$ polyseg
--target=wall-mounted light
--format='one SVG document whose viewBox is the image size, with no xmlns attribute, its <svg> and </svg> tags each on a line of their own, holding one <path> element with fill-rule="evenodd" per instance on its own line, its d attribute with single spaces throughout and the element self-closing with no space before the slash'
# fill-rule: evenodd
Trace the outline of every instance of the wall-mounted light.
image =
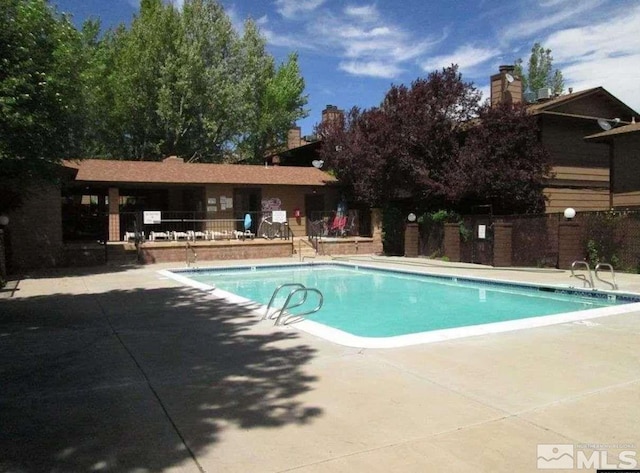
<svg viewBox="0 0 640 473">
<path fill-rule="evenodd" d="M 620 123 L 620 118 L 608 119 L 600 118 L 596 120 L 598 124 L 603 130 L 608 131 Z"/>
<path fill-rule="evenodd" d="M 575 217 L 576 213 L 575 209 L 571 208 L 566 208 L 564 212 L 564 215 L 565 219 L 570 220 L 571 220 Z"/>
<path fill-rule="evenodd" d="M 415 222 L 417 218 L 416 214 L 412 212 L 408 214 L 407 219 L 410 222 Z"/>
<path fill-rule="evenodd" d="M 0 215 L 0 226 L 7 226 L 9 222 L 9 217 L 5 215 Z"/>
</svg>

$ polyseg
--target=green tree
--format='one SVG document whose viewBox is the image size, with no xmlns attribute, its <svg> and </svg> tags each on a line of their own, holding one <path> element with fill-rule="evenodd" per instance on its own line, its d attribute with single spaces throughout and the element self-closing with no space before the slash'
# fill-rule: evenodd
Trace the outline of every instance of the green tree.
<svg viewBox="0 0 640 473">
<path fill-rule="evenodd" d="M 82 69 L 82 59 L 78 54 L 82 47 L 80 35 L 67 18 L 58 14 L 45 0 L 0 0 L 0 189 L 0 211 L 18 206 L 24 191 L 30 182 L 41 179 L 56 179 L 56 165 L 63 157 L 76 155 L 80 145 L 83 126 L 83 106 L 80 76 Z"/>
<path fill-rule="evenodd" d="M 97 141 L 104 144 L 104 155 L 125 159 L 157 159 L 172 154 L 209 162 L 237 160 L 260 161 L 268 148 L 282 142 L 291 123 L 304 115 L 304 82 L 300 76 L 295 55 L 279 68 L 275 68 L 273 57 L 266 52 L 266 44 L 255 22 L 247 20 L 242 37 L 237 34 L 228 15 L 217 0 L 186 0 L 181 10 L 159 0 L 143 0 L 140 12 L 129 29 L 122 27 L 108 35 L 92 52 L 95 62 L 90 70 L 93 77 L 107 76 L 103 81 L 95 80 L 93 97 L 98 104 L 94 123 L 98 126 Z"/>
<path fill-rule="evenodd" d="M 540 43 L 536 42 L 531 49 L 531 54 L 528 61 L 526 75 L 523 69 L 523 60 L 520 58 L 515 61 L 515 73 L 521 78 L 523 86 L 523 90 L 528 91 L 535 92 L 542 88 L 550 88 L 554 94 L 561 94 L 564 88 L 564 82 L 562 72 L 558 69 L 553 70 L 553 58 L 551 54 L 551 49 L 545 49 Z"/>
</svg>

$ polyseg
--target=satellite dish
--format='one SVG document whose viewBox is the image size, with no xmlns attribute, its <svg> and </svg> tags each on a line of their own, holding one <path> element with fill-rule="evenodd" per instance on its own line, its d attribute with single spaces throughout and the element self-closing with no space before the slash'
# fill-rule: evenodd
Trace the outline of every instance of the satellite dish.
<svg viewBox="0 0 640 473">
<path fill-rule="evenodd" d="M 506 72 L 505 77 L 506 79 L 509 84 L 514 82 L 515 79 L 514 78 L 511 74 L 507 73 Z"/>
<path fill-rule="evenodd" d="M 313 167 L 317 168 L 318 169 L 322 168 L 324 164 L 324 161 L 322 160 L 313 160 L 312 163 Z"/>
<path fill-rule="evenodd" d="M 606 120 L 601 118 L 597 120 L 598 125 L 605 131 L 609 131 L 612 127 L 610 123 Z"/>
</svg>

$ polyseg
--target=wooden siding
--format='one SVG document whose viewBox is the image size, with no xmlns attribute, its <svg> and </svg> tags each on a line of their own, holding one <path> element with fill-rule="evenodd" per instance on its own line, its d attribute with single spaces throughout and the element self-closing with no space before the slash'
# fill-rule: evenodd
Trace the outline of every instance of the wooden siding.
<svg viewBox="0 0 640 473">
<path fill-rule="evenodd" d="M 613 199 L 614 208 L 627 209 L 636 209 L 640 208 L 640 191 L 633 191 L 635 192 L 615 193 Z"/>
<path fill-rule="evenodd" d="M 586 143 L 583 138 L 598 131 L 598 127 L 595 121 L 556 116 L 541 116 L 542 142 L 550 154 L 552 166 L 609 168 L 609 147 L 605 144 Z"/>
<path fill-rule="evenodd" d="M 552 213 L 563 212 L 567 207 L 571 207 L 577 210 L 605 210 L 609 209 L 609 191 L 585 188 L 557 188 L 549 187 L 544 189 L 544 194 L 547 199 L 546 213 Z"/>
<path fill-rule="evenodd" d="M 630 119 L 629 114 L 632 110 L 619 101 L 614 98 L 603 89 L 597 90 L 583 97 L 576 98 L 576 100 L 571 100 L 570 96 L 564 101 L 553 107 L 552 111 L 585 116 L 610 118 L 619 117 L 624 120 Z M 599 130 L 595 122 L 595 133 Z"/>
<path fill-rule="evenodd" d="M 616 193 L 631 193 L 636 191 L 640 191 L 640 133 L 635 133 L 616 137 L 613 142 L 614 150 L 614 177 L 613 188 Z"/>
<path fill-rule="evenodd" d="M 554 177 L 549 183 L 554 187 L 586 187 L 609 188 L 609 168 L 578 167 L 574 166 L 553 166 L 552 170 Z"/>
</svg>

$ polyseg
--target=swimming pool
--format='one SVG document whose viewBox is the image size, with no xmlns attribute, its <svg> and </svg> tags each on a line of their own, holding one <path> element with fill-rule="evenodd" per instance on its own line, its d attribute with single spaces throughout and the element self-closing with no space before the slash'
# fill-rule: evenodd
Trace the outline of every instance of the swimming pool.
<svg viewBox="0 0 640 473">
<path fill-rule="evenodd" d="M 324 264 L 304 264 L 172 271 L 168 275 L 204 288 L 215 287 L 217 292 L 225 294 L 230 293 L 266 306 L 275 288 L 281 284 L 295 282 L 319 289 L 324 295 L 325 304 L 321 310 L 296 326 L 320 336 L 349 346 L 398 346 L 482 333 L 487 333 L 596 317 L 621 311 L 621 304 L 640 302 L 640 295 L 610 293 L 482 280 L 466 277 L 452 277 L 340 263 Z"/>
</svg>

